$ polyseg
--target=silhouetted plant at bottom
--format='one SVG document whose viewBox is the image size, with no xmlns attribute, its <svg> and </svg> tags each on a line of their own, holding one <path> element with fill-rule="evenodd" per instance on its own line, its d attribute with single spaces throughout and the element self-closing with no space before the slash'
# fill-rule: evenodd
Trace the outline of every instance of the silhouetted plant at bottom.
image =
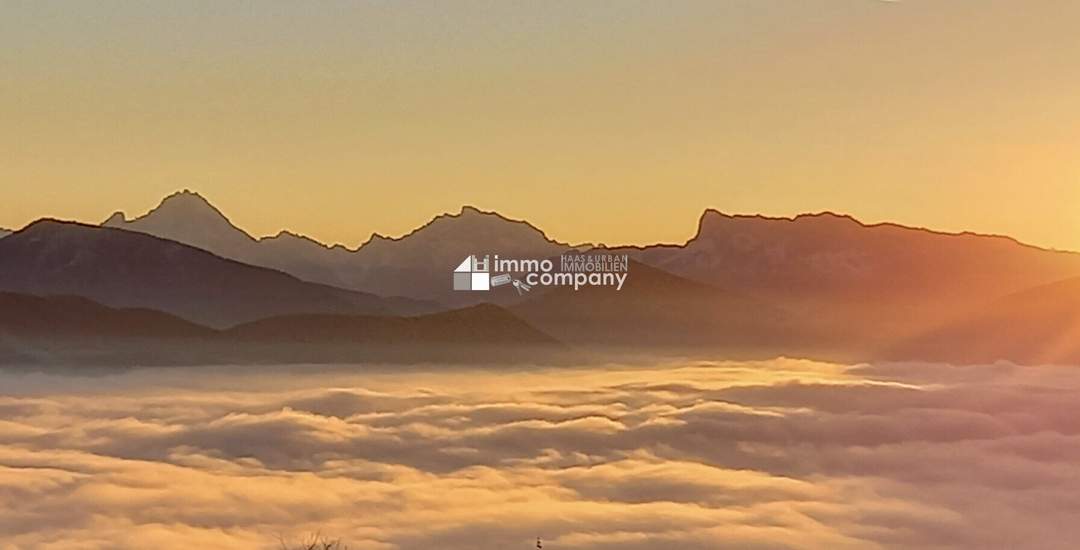
<svg viewBox="0 0 1080 550">
<path fill-rule="evenodd" d="M 340 539 L 332 539 L 325 537 L 320 534 L 315 534 L 302 541 L 297 543 L 289 543 L 282 539 L 279 541 L 281 550 L 348 550 L 348 546 L 343 543 Z"/>
</svg>

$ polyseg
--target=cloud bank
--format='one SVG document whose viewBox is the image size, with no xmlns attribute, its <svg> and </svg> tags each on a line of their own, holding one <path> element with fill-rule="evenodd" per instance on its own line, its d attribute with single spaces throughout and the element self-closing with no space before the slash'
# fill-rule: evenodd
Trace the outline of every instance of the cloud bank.
<svg viewBox="0 0 1080 550">
<path fill-rule="evenodd" d="M 521 371 L 276 371 L 211 377 L 201 369 L 161 369 L 94 378 L 2 373 L 0 383 L 0 549 L 266 549 L 315 531 L 342 538 L 354 549 L 425 549 L 530 548 L 538 535 L 553 549 L 1007 548 L 1074 548 L 1080 537 L 1080 420 L 1080 370 L 1050 367 L 909 365 L 848 366 L 788 360 L 762 362 L 692 362 L 651 366 Z"/>
</svg>

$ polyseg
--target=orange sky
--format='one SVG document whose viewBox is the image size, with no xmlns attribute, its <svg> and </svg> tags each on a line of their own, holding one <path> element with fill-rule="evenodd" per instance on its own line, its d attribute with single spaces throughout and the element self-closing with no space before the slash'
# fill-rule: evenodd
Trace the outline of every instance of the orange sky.
<svg viewBox="0 0 1080 550">
<path fill-rule="evenodd" d="M 1074 1 L 780 0 L 663 3 L 627 0 L 619 2 L 289 3 L 3 3 L 0 10 L 0 226 L 17 227 L 44 215 L 98 222 L 117 209 L 140 215 L 177 188 L 197 189 L 255 235 L 290 228 L 326 241 L 356 245 L 374 231 L 396 235 L 466 203 L 533 221 L 558 240 L 633 243 L 682 240 L 691 235 L 701 209 L 781 215 L 823 210 L 847 212 L 869 222 L 888 220 L 934 228 L 1011 234 L 1034 244 L 1080 250 L 1080 32 L 1080 3 Z"/>
</svg>

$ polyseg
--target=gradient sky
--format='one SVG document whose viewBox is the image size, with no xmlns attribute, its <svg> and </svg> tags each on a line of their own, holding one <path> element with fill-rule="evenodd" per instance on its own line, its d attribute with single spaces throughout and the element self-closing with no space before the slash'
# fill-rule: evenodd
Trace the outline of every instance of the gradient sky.
<svg viewBox="0 0 1080 550">
<path fill-rule="evenodd" d="M 887 220 L 939 229 L 1005 233 L 1039 245 L 1080 249 L 1080 2 L 993 0 L 740 0 L 689 2 L 551 0 L 542 2 L 86 2 L 0 1 L 0 226 L 17 227 L 44 215 L 98 222 L 117 209 L 140 215 L 177 188 L 197 189 L 257 236 L 288 227 L 326 241 L 356 245 L 374 231 L 400 235 L 440 212 L 471 204 L 532 221 L 560 240 L 617 243 L 685 240 L 702 209 L 781 215 L 824 210 L 846 212 L 870 222 Z"/>
</svg>

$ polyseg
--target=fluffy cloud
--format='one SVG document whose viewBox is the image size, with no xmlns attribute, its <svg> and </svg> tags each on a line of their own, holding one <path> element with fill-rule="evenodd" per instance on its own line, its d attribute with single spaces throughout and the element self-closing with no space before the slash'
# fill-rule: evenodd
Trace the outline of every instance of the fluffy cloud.
<svg viewBox="0 0 1080 550">
<path fill-rule="evenodd" d="M 85 376 L 0 372 L 0 549 L 277 549 L 279 539 L 319 532 L 343 538 L 355 549 L 427 549 L 527 548 L 538 534 L 553 548 L 597 549 L 718 548 L 1073 548 L 1080 539 L 1080 421 L 1080 371 L 1049 367 L 910 365 L 838 365 L 778 359 L 764 362 L 691 362 L 665 365 L 519 371 L 415 369 L 403 372 L 373 369 L 325 371 L 242 369 L 211 376 L 203 369 L 167 369 Z"/>
</svg>

